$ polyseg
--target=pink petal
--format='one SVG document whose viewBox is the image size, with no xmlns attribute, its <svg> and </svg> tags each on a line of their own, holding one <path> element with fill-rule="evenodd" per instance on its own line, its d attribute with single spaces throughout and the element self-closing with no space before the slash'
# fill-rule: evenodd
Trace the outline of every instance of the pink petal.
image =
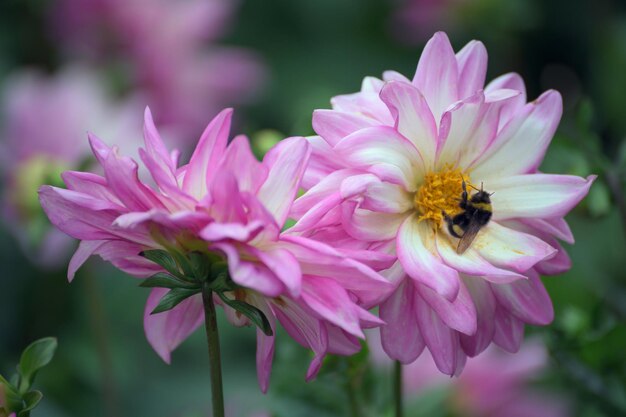
<svg viewBox="0 0 626 417">
<path fill-rule="evenodd" d="M 249 302 L 261 310 L 267 318 L 273 331 L 273 336 L 267 336 L 262 330 L 257 328 L 257 349 L 256 354 L 257 376 L 262 393 L 266 393 L 269 387 L 269 380 L 271 372 L 274 353 L 276 329 L 275 316 L 271 308 L 262 297 L 251 295 L 247 296 Z"/>
<path fill-rule="evenodd" d="M 470 96 L 483 89 L 486 77 L 487 67 L 487 50 L 482 42 L 474 40 L 470 42 L 457 53 L 456 56 L 459 74 L 459 80 L 458 84 L 459 92 L 459 98 L 463 99 Z"/>
<path fill-rule="evenodd" d="M 335 326 L 325 323 L 328 335 L 328 353 L 347 356 L 355 354 L 361 350 L 361 344 L 358 338 L 347 333 L 343 330 Z"/>
<path fill-rule="evenodd" d="M 493 218 L 499 220 L 513 218 L 550 218 L 563 217 L 585 197 L 596 177 L 593 175 L 586 178 L 567 175 L 536 174 L 510 176 L 492 180 L 484 185 L 489 187 L 490 191 L 496 193 L 492 196 Z"/>
<path fill-rule="evenodd" d="M 552 247 L 542 240 L 532 235 L 514 230 L 503 226 L 492 220 L 487 226 L 482 228 L 472 244 L 472 248 L 476 250 L 480 256 L 495 265 L 520 272 L 524 272 L 541 260 L 548 259 L 556 254 L 556 249 Z"/>
<path fill-rule="evenodd" d="M 344 160 L 338 156 L 334 150 L 324 139 L 319 136 L 314 136 L 306 138 L 312 150 L 308 166 L 303 175 L 301 186 L 305 189 L 309 189 L 320 182 L 327 176 L 336 171 L 347 167 Z"/>
<path fill-rule="evenodd" d="M 478 251 L 471 247 L 461 255 L 458 254 L 456 249 L 458 242 L 452 242 L 452 238 L 442 233 L 438 233 L 435 240 L 438 253 L 446 265 L 468 275 L 481 276 L 490 281 L 500 283 L 511 282 L 518 279 L 525 279 L 526 277 L 517 273 L 504 269 L 498 268 L 479 255 Z"/>
<path fill-rule="evenodd" d="M 255 252 L 259 259 L 284 285 L 292 296 L 296 297 L 300 296 L 302 284 L 302 272 L 299 263 L 293 255 L 287 250 L 279 248 L 266 248 Z"/>
<path fill-rule="evenodd" d="M 558 92 L 552 90 L 546 92 L 535 101 L 528 104 L 503 128 L 482 156 L 474 163 L 473 178 L 502 178 L 510 175 L 523 174 L 536 170 L 542 161 L 548 146 L 556 130 L 562 114 L 562 98 Z"/>
<path fill-rule="evenodd" d="M 246 211 L 243 198 L 235 174 L 229 171 L 221 170 L 215 173 L 215 181 L 210 184 L 210 194 L 212 198 L 212 203 L 210 209 L 211 215 L 218 221 L 226 223 L 231 222 L 245 223 L 248 217 Z"/>
<path fill-rule="evenodd" d="M 451 328 L 467 335 L 473 335 L 476 331 L 477 325 L 476 310 L 469 292 L 463 283 L 461 283 L 459 292 L 457 297 L 452 303 L 439 295 L 431 289 L 421 284 L 415 284 L 422 299 L 434 310 L 445 325 Z"/>
<path fill-rule="evenodd" d="M 144 325 L 146 336 L 150 344 L 157 353 L 165 362 L 169 364 L 171 360 L 171 352 L 176 348 L 204 322 L 204 311 L 201 295 L 195 295 L 185 300 L 171 310 L 161 313 L 153 315 L 150 314 L 158 304 L 160 300 L 169 290 L 161 288 L 152 290 L 147 301 L 144 316 Z"/>
<path fill-rule="evenodd" d="M 68 281 L 71 282 L 73 281 L 76 271 L 86 262 L 89 257 L 93 255 L 96 250 L 103 245 L 104 241 L 96 241 L 84 240 L 80 242 L 78 247 L 71 259 L 68 266 Z"/>
<path fill-rule="evenodd" d="M 189 162 L 183 182 L 182 189 L 186 192 L 198 199 L 200 199 L 206 195 L 208 187 L 211 182 L 220 161 L 225 151 L 230 131 L 233 109 L 226 109 L 222 111 L 212 120 L 204 131 Z"/>
<path fill-rule="evenodd" d="M 420 332 L 429 350 L 438 369 L 443 373 L 450 375 L 456 374 L 459 366 L 459 354 L 460 346 L 458 333 L 446 326 L 434 310 L 429 307 L 429 305 L 416 294 L 415 309 Z"/>
<path fill-rule="evenodd" d="M 456 57 L 448 38 L 444 32 L 438 32 L 428 41 L 420 58 L 415 75 L 413 79 L 413 83 L 423 94 L 427 101 L 436 121 L 440 120 L 441 116 L 446 108 L 451 104 L 458 100 L 458 69 Z"/>
<path fill-rule="evenodd" d="M 88 195 L 97 199 L 108 201 L 119 205 L 121 210 L 123 208 L 122 204 L 109 187 L 105 178 L 95 174 L 87 172 L 69 171 L 62 172 L 62 178 L 67 187 L 67 189 Z"/>
<path fill-rule="evenodd" d="M 386 104 L 394 119 L 396 129 L 418 149 L 428 167 L 432 166 L 437 146 L 437 125 L 430 109 L 422 93 L 410 83 L 391 81 L 384 86 L 380 93 L 381 100 Z"/>
<path fill-rule="evenodd" d="M 390 213 L 404 213 L 409 210 L 413 209 L 414 205 L 412 194 L 407 192 L 401 186 L 377 180 L 368 184 L 363 195 L 363 200 L 360 205 L 361 208 L 375 212 Z"/>
<path fill-rule="evenodd" d="M 536 325 L 546 325 L 552 322 L 554 315 L 552 303 L 550 298 L 537 273 L 533 271 L 529 271 L 529 279 L 508 284 L 492 284 L 492 289 L 500 305 L 509 311 L 514 315 L 526 323 Z"/>
<path fill-rule="evenodd" d="M 473 357 L 484 351 L 489 345 L 494 337 L 495 329 L 495 321 L 494 316 L 496 312 L 496 301 L 489 284 L 478 277 L 466 277 L 463 281 L 468 289 L 476 309 L 477 319 L 477 327 L 476 332 L 472 335 L 461 334 L 460 339 L 461 345 L 464 351 L 468 356 Z"/>
<path fill-rule="evenodd" d="M 495 324 L 494 343 L 508 352 L 513 353 L 518 351 L 522 342 L 524 334 L 524 323 L 520 320 L 501 307 L 497 307 L 495 315 Z"/>
<path fill-rule="evenodd" d="M 570 244 L 574 244 L 574 237 L 566 221 L 562 218 L 556 217 L 558 218 L 546 219 L 524 219 L 523 222 L 528 225 L 536 229 L 545 231 L 556 238 L 564 241 Z"/>
<path fill-rule="evenodd" d="M 450 301 L 456 299 L 460 285 L 457 271 L 445 265 L 436 252 L 435 243 L 435 232 L 427 222 L 418 222 L 417 214 L 413 214 L 402 223 L 397 236 L 397 245 L 398 257 L 408 275 L 415 280 L 431 288 Z"/>
<path fill-rule="evenodd" d="M 209 224 L 201 230 L 200 235 L 202 238 L 210 242 L 218 241 L 226 239 L 231 239 L 242 242 L 247 242 L 256 236 L 260 230 L 264 227 L 263 223 L 259 221 L 254 221 L 247 224 L 235 223 L 225 223 L 213 222 Z"/>
<path fill-rule="evenodd" d="M 287 218 L 291 206 L 300 186 L 301 179 L 311 152 L 310 146 L 304 138 L 293 137 L 283 140 L 266 154 L 262 164 L 270 170 L 267 179 L 260 188 L 257 196 L 269 212 L 273 214 L 277 224 L 282 227 Z"/>
<path fill-rule="evenodd" d="M 343 210 L 342 221 L 344 228 L 349 235 L 356 239 L 366 241 L 377 241 L 393 239 L 397 236 L 400 226 L 407 217 L 408 213 L 387 213 L 370 211 L 357 208 L 346 204 L 342 206 Z"/>
<path fill-rule="evenodd" d="M 317 134 L 321 136 L 326 142 L 332 146 L 336 145 L 340 140 L 352 133 L 363 128 L 377 125 L 373 120 L 354 113 L 349 113 L 333 110 L 314 110 L 312 122 L 313 128 Z"/>
<path fill-rule="evenodd" d="M 500 116 L 499 129 L 511 120 L 526 103 L 526 89 L 523 80 L 519 74 L 515 73 L 508 73 L 494 79 L 485 87 L 485 93 L 491 93 L 501 89 L 510 89 L 519 91 L 521 94 L 516 98 L 503 107 Z"/>
<path fill-rule="evenodd" d="M 236 177 L 239 190 L 255 194 L 266 179 L 268 174 L 268 168 L 258 161 L 252 152 L 247 137 L 242 135 L 235 137 L 226 150 L 222 159 L 219 170 L 231 172 Z"/>
<path fill-rule="evenodd" d="M 406 364 L 414 362 L 424 349 L 425 345 L 418 327 L 414 307 L 414 297 L 413 293 L 415 290 L 410 280 L 404 280 L 392 295 L 380 305 L 379 313 L 381 319 L 388 323 L 380 328 L 382 347 L 389 357 L 402 363 Z"/>
<path fill-rule="evenodd" d="M 347 163 L 356 168 L 361 168 L 376 175 L 382 180 L 401 185 L 408 191 L 415 191 L 420 180 L 425 172 L 424 163 L 418 150 L 406 139 L 397 133 L 393 128 L 385 126 L 366 128 L 358 131 L 342 139 L 335 147 L 337 154 L 344 158 Z"/>
</svg>

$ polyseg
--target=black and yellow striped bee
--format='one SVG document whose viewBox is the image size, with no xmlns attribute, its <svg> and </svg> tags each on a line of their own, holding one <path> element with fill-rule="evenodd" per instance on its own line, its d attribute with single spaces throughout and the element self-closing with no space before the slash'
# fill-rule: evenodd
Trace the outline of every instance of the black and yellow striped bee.
<svg viewBox="0 0 626 417">
<path fill-rule="evenodd" d="M 468 198 L 468 194 L 465 181 L 463 179 L 462 184 L 463 191 L 460 198 L 459 207 L 464 211 L 451 217 L 442 209 L 442 213 L 447 224 L 448 230 L 451 235 L 460 239 L 457 248 L 457 253 L 462 254 L 467 250 L 482 227 L 488 223 L 492 215 L 492 209 L 490 197 L 493 193 L 489 193 L 483 190 L 482 182 L 480 190 L 476 189 L 477 193 Z"/>
</svg>

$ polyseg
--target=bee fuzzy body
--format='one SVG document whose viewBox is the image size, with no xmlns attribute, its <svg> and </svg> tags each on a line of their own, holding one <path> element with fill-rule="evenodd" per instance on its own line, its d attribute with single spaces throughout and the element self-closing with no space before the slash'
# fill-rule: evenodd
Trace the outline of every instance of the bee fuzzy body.
<svg viewBox="0 0 626 417">
<path fill-rule="evenodd" d="M 465 180 L 462 182 L 463 190 L 460 200 L 459 207 L 464 211 L 451 217 L 444 212 L 442 213 L 447 224 L 448 231 L 452 236 L 460 239 L 457 249 L 457 253 L 461 254 L 467 250 L 481 228 L 488 224 L 492 216 L 492 208 L 490 198 L 491 194 L 481 189 L 469 198 L 466 188 Z"/>
</svg>

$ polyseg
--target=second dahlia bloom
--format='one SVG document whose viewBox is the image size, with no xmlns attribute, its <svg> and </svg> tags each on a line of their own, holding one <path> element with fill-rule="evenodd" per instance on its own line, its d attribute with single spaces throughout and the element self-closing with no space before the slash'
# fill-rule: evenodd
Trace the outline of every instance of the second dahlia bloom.
<svg viewBox="0 0 626 417">
<path fill-rule="evenodd" d="M 397 257 L 396 265 L 384 273 L 396 285 L 395 293 L 380 305 L 380 317 L 389 324 L 381 329 L 383 346 L 390 357 L 410 364 L 427 346 L 441 372 L 453 375 L 461 370 L 467 356 L 476 356 L 493 341 L 510 351 L 518 350 L 525 324 L 545 325 L 554 318 L 550 299 L 537 273 L 558 273 L 569 268 L 569 260 L 555 239 L 573 241 L 564 217 L 586 194 L 594 178 L 545 174 L 537 171 L 561 117 L 562 103 L 558 91 L 547 91 L 534 101 L 527 104 L 524 83 L 517 74 L 506 74 L 484 86 L 488 56 L 482 43 L 474 41 L 455 54 L 445 33 L 438 33 L 427 43 L 412 80 L 392 71 L 386 72 L 383 80 L 367 77 L 359 93 L 334 97 L 332 110 L 316 110 L 312 123 L 319 136 L 312 137 L 313 155 L 303 183 L 308 192 L 295 202 L 292 213 L 300 220 L 291 230 L 320 240 L 330 239 L 348 248 L 374 250 Z M 460 214 L 464 182 L 470 199 L 483 188 L 490 193 L 490 204 L 483 202 L 481 207 L 492 214 L 465 251 L 444 217 Z"/>
<path fill-rule="evenodd" d="M 273 330 L 277 320 L 295 340 L 316 353 L 306 378 L 315 377 L 325 353 L 350 354 L 360 350 L 359 338 L 363 337 L 362 327 L 377 326 L 381 321 L 357 305 L 368 300 L 375 294 L 388 292 L 389 284 L 372 269 L 317 241 L 281 233 L 310 154 L 310 145 L 302 138 L 285 139 L 269 151 L 261 163 L 254 158 L 246 136 L 236 136 L 228 146 L 232 110 L 223 110 L 206 128 L 188 164 L 178 166 L 178 153 L 166 150 L 147 109 L 144 124 L 145 149 L 140 149 L 139 154 L 151 176 L 154 187 L 139 179 L 137 163 L 90 135 L 91 147 L 104 172 L 104 176 L 71 171 L 62 174 L 67 189 L 45 186 L 40 191 L 41 203 L 51 222 L 64 232 L 82 241 L 69 266 L 69 279 L 89 256 L 95 253 L 129 274 L 139 277 L 149 277 L 163 269 L 140 255 L 149 250 L 164 250 L 173 255 L 186 256 L 193 252 L 227 263 L 228 279 L 235 283 L 234 289 L 221 293 L 226 299 L 215 296 L 215 302 L 223 306 L 230 321 L 237 326 L 251 324 L 247 317 L 229 307 L 227 301 L 252 305 L 264 314 Z M 146 306 L 145 327 L 147 338 L 157 352 L 166 362 L 170 362 L 170 353 L 204 321 L 204 314 L 201 294 L 193 295 L 168 311 L 151 315 L 168 290 L 157 288 L 152 291 Z M 274 332 L 258 330 L 257 365 L 261 389 L 267 390 L 274 348 Z M 389 264 L 389 260 L 379 258 L 380 262 Z"/>
</svg>

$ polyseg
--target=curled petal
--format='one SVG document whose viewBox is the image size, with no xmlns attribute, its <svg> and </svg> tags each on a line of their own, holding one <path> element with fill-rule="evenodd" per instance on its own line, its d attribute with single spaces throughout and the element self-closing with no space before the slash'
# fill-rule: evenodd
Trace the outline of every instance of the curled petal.
<svg viewBox="0 0 626 417">
<path fill-rule="evenodd" d="M 425 285 L 417 284 L 416 286 L 422 299 L 436 312 L 439 317 L 447 326 L 464 334 L 468 335 L 472 335 L 476 332 L 477 324 L 476 309 L 469 292 L 463 283 L 461 283 L 458 295 L 453 302 L 447 300 Z"/>
<path fill-rule="evenodd" d="M 546 325 L 552 322 L 554 315 L 552 303 L 550 298 L 537 273 L 532 270 L 528 272 L 529 276 L 528 280 L 522 280 L 507 284 L 492 284 L 491 286 L 500 306 L 504 308 L 526 323 L 536 325 Z"/>
</svg>

